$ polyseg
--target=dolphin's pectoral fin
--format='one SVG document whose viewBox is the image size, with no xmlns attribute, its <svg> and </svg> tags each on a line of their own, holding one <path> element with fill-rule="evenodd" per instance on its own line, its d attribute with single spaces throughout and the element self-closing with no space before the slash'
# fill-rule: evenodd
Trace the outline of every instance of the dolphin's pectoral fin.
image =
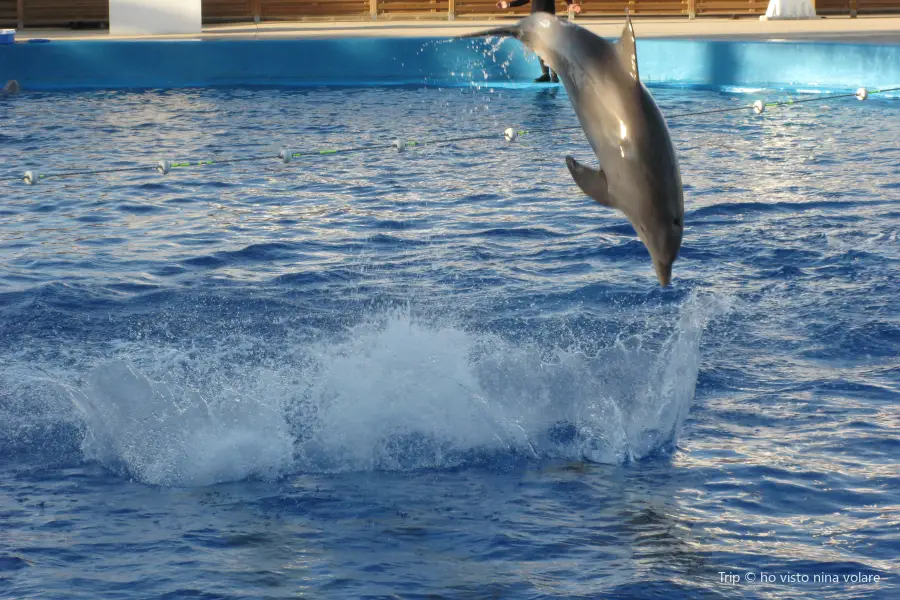
<svg viewBox="0 0 900 600">
<path fill-rule="evenodd" d="M 626 15 L 626 23 L 621 38 L 617 41 L 616 46 L 617 53 L 625 71 L 631 75 L 635 81 L 639 80 L 638 66 L 636 52 L 636 44 L 632 22 L 629 15 Z"/>
<path fill-rule="evenodd" d="M 566 164 L 576 183 L 584 193 L 595 200 L 599 203 L 610 208 L 616 208 L 609 193 L 607 178 L 605 174 L 602 170 L 595 170 L 581 164 L 571 156 L 566 156 Z"/>
</svg>

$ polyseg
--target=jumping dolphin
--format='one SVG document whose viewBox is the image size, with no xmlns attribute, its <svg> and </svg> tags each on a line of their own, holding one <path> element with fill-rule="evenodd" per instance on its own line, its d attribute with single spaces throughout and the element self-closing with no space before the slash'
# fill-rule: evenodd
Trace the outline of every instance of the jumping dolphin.
<svg viewBox="0 0 900 600">
<path fill-rule="evenodd" d="M 546 13 L 535 13 L 513 25 L 459 37 L 513 36 L 533 50 L 560 76 L 584 132 L 601 166 L 601 170 L 591 169 L 567 155 L 566 164 L 576 183 L 583 192 L 604 206 L 623 212 L 650 253 L 657 276 L 663 287 L 670 283 L 673 264 L 680 249 L 683 232 L 683 191 L 679 167 L 666 122 L 651 95 L 639 78 L 633 25 L 628 14 L 621 39 L 614 45 L 584 28 Z"/>
<path fill-rule="evenodd" d="M 5 84 L 1 93 L 11 95 L 18 94 L 20 90 L 20 86 L 16 80 L 10 80 Z"/>
</svg>

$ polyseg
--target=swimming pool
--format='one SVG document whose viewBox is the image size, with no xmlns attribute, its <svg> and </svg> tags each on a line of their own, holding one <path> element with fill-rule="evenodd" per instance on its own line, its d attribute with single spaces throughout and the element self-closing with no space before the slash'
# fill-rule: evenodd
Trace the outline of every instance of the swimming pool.
<svg viewBox="0 0 900 600">
<path fill-rule="evenodd" d="M 894 99 L 838 100 L 757 114 L 745 112 L 671 121 L 686 188 L 686 235 L 671 289 L 660 290 L 641 244 L 622 215 L 602 209 L 578 193 L 563 163 L 567 152 L 593 163 L 581 131 L 558 131 L 502 142 L 505 127 L 557 129 L 576 124 L 569 102 L 558 87 L 430 87 L 37 92 L 6 100 L 2 105 L 3 176 L 21 176 L 22 167 L 114 167 L 164 159 L 246 156 L 287 147 L 319 150 L 401 138 L 425 139 L 496 130 L 497 140 L 299 160 L 219 165 L 170 173 L 126 173 L 3 186 L 0 264 L 0 580 L 13 597 L 37 595 L 76 597 L 425 597 L 777 597 L 894 597 L 898 539 L 898 223 L 900 105 Z M 654 89 L 665 114 L 746 104 L 760 95 Z M 730 580 L 760 573 L 806 575 L 808 582 Z M 882 577 L 879 583 L 843 581 L 856 573 Z M 835 575 L 840 583 L 815 583 L 816 574 Z"/>
</svg>

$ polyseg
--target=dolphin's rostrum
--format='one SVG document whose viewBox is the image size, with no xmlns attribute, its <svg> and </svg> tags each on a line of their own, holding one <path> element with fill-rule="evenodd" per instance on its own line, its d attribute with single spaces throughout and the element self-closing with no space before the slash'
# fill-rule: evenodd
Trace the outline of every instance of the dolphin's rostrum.
<svg viewBox="0 0 900 600">
<path fill-rule="evenodd" d="M 565 161 L 575 181 L 583 192 L 605 206 L 622 211 L 626 215 L 649 252 L 659 281 L 664 287 L 670 283 L 673 264 L 680 249 L 683 231 L 683 189 L 677 160 L 665 120 L 651 95 L 639 78 L 634 34 L 630 17 L 626 16 L 626 25 L 620 40 L 614 45 L 584 28 L 546 13 L 535 13 L 515 24 L 461 37 L 514 36 L 534 51 L 560 76 L 584 132 L 601 165 L 601 170 L 595 170 L 568 156 Z"/>
</svg>

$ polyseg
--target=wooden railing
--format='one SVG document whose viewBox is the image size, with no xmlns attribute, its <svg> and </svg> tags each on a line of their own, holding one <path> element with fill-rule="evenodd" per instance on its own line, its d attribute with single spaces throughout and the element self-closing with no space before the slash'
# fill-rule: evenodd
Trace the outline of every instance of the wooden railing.
<svg viewBox="0 0 900 600">
<path fill-rule="evenodd" d="M 286 20 L 426 19 L 516 18 L 530 13 L 529 4 L 509 11 L 496 8 L 496 0 L 202 0 L 204 23 Z M 765 13 L 769 0 L 581 0 L 583 18 L 624 15 L 626 7 L 635 16 L 663 16 L 682 17 L 725 16 L 754 17 Z M 103 25 L 108 23 L 108 0 L 0 0 L 0 27 L 17 27 Z M 900 13 L 900 0 L 814 0 L 817 12 L 823 15 Z M 566 14 L 566 5 L 564 0 L 557 0 L 557 14 Z"/>
<path fill-rule="evenodd" d="M 377 15 L 389 18 L 404 19 L 449 19 L 449 0 L 377 0 Z"/>
<path fill-rule="evenodd" d="M 109 0 L 16 0 L 17 8 L 16 22 L 19 27 L 61 26 L 74 26 L 109 23 Z"/>
<path fill-rule="evenodd" d="M 698 16 L 756 16 L 765 14 L 768 6 L 768 0 L 694 0 L 695 8 L 695 14 Z"/>
<path fill-rule="evenodd" d="M 369 0 L 257 0 L 256 4 L 260 7 L 258 14 L 261 20 L 294 20 L 306 18 L 343 18 L 354 17 L 359 18 L 369 14 Z"/>
<path fill-rule="evenodd" d="M 17 26 L 18 17 L 17 8 L 17 0 L 0 0 L 0 27 L 6 28 Z"/>
<path fill-rule="evenodd" d="M 881 14 L 900 13 L 900 0 L 816 0 L 816 9 L 818 14 L 826 15 L 833 14 L 841 14 L 855 16 L 858 14 Z"/>
<path fill-rule="evenodd" d="M 612 16 L 623 16 L 627 7 L 633 15 L 687 15 L 689 0 L 580 0 L 583 11 L 581 16 L 585 17 Z M 514 16 L 519 17 L 524 16 L 530 13 L 530 5 L 508 10 L 501 10 L 496 7 L 496 0 L 456 0 L 456 16 L 481 18 L 490 17 L 498 18 Z M 557 14 L 565 14 L 567 10 L 565 0 L 556 0 Z"/>
<path fill-rule="evenodd" d="M 253 20 L 255 16 L 260 15 L 261 11 L 252 0 L 205 0 L 202 4 L 203 21 L 208 22 L 237 22 Z"/>
</svg>

